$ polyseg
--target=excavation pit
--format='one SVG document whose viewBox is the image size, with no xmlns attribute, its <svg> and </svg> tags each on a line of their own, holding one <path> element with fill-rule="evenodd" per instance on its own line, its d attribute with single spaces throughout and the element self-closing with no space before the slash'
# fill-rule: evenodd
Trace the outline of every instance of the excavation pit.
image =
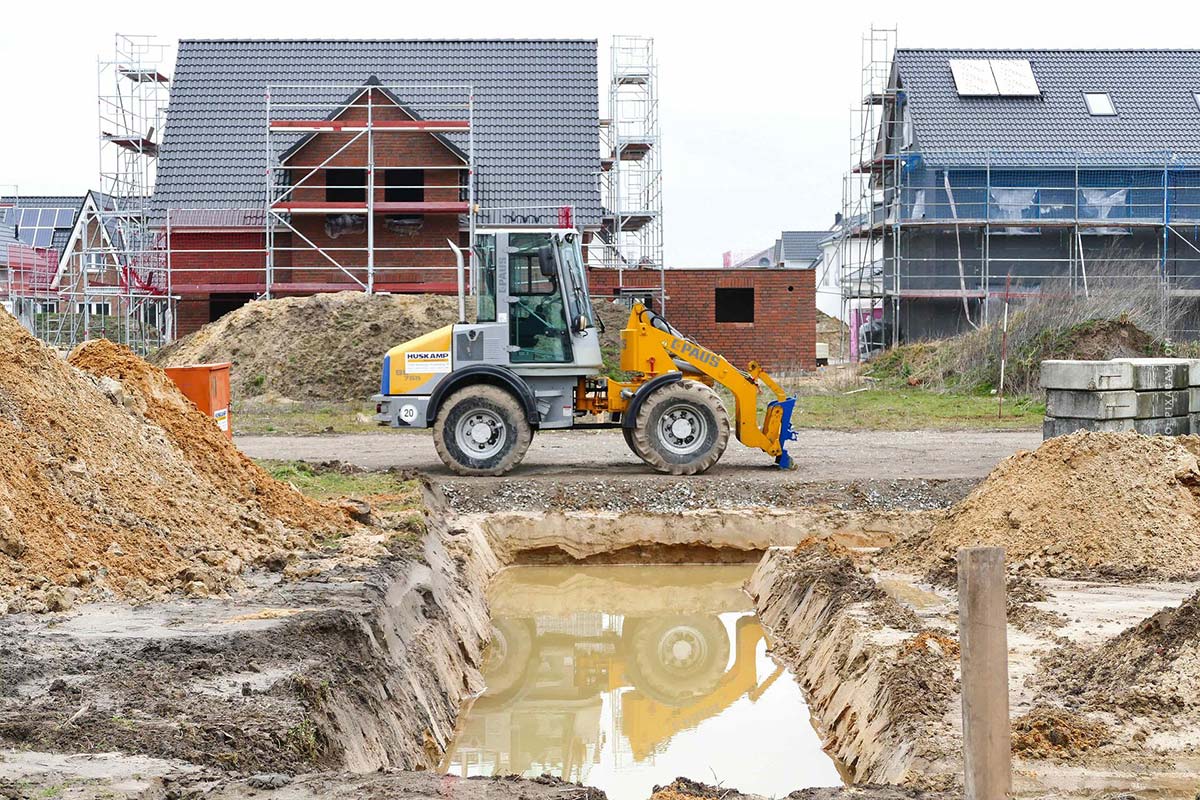
<svg viewBox="0 0 1200 800">
<path fill-rule="evenodd" d="M 839 772 L 810 723 L 804 696 L 791 674 L 772 660 L 766 635 L 743 588 L 753 571 L 754 564 L 515 566 L 498 573 L 488 590 L 492 637 L 482 668 L 487 690 L 463 706 L 457 733 L 442 762 L 442 771 L 464 777 L 518 774 L 531 779 L 545 774 L 602 789 L 613 800 L 642 799 L 680 775 L 695 775 L 763 796 L 782 796 L 798 788 L 841 785 Z"/>
</svg>

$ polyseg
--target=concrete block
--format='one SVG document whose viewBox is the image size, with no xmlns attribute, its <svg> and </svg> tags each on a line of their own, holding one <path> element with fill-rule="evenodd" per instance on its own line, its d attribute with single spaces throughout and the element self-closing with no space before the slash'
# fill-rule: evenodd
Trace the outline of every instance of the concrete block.
<svg viewBox="0 0 1200 800">
<path fill-rule="evenodd" d="M 1189 387 L 1200 387 L 1200 359 L 1187 359 L 1189 367 Z"/>
<path fill-rule="evenodd" d="M 1189 431 L 1191 435 L 1200 435 L 1200 413 L 1189 413 Z"/>
<path fill-rule="evenodd" d="M 1168 391 L 1136 392 L 1136 418 L 1140 419 L 1174 417 L 1186 416 L 1191 408 L 1189 394 L 1191 390 L 1173 390 Z"/>
<path fill-rule="evenodd" d="M 1174 436 L 1189 434 L 1191 421 L 1189 415 L 1180 417 L 1174 417 L 1147 419 L 1138 419 L 1134 421 L 1134 429 L 1139 433 L 1146 435 Z"/>
<path fill-rule="evenodd" d="M 1047 389 L 1078 390 L 1086 391 L 1109 390 L 1128 390 L 1134 388 L 1134 367 L 1130 364 L 1120 364 L 1110 361 L 1054 360 L 1041 361 L 1040 370 L 1040 387 Z"/>
<path fill-rule="evenodd" d="M 1200 412 L 1200 387 L 1189 387 L 1188 391 L 1189 399 L 1189 403 L 1188 407 L 1189 413 L 1193 413 Z"/>
<path fill-rule="evenodd" d="M 1133 419 L 1119 419 L 1103 420 L 1072 418 L 1060 418 L 1046 417 L 1043 423 L 1043 440 L 1069 434 L 1082 430 L 1100 432 L 1122 432 L 1133 431 L 1135 422 Z"/>
<path fill-rule="evenodd" d="M 1080 418 L 1100 420 L 1134 418 L 1138 408 L 1138 393 L 1131 391 L 1082 391 L 1053 389 L 1047 391 L 1046 416 L 1065 418 Z"/>
<path fill-rule="evenodd" d="M 1114 363 L 1128 363 L 1134 367 L 1134 379 L 1133 388 L 1140 391 L 1186 389 L 1190 384 L 1190 362 L 1186 359 L 1150 358 L 1130 358 L 1126 359 L 1114 359 Z"/>
</svg>

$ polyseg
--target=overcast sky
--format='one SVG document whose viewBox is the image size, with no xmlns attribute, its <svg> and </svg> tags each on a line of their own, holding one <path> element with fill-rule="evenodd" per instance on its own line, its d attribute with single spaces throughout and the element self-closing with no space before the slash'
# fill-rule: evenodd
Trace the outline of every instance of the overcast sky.
<svg viewBox="0 0 1200 800">
<path fill-rule="evenodd" d="M 766 247 L 782 229 L 827 229 L 841 203 L 841 178 L 849 159 L 850 109 L 858 100 L 861 37 L 872 25 L 898 25 L 900 46 L 968 47 L 1199 47 L 1194 3 L 1147 3 L 1143 13 L 1130 13 L 1128 4 L 1007 1 L 996 5 L 952 2 L 906 3 L 899 18 L 897 2 L 787 3 L 663 3 L 644 0 L 598 3 L 459 0 L 455 3 L 391 2 L 210 2 L 200 3 L 7 3 L 0 24 L 0 90 L 4 122 L 0 127 L 0 186 L 16 184 L 22 193 L 78 193 L 97 184 L 96 58 L 112 50 L 112 33 L 153 34 L 171 42 L 186 37 L 426 38 L 551 37 L 599 39 L 602 88 L 607 76 L 608 42 L 614 33 L 654 36 L 659 60 L 664 183 L 666 260 L 669 266 L 718 266 L 723 251 Z M 128 20 L 118 17 L 121 7 L 131 10 Z"/>
</svg>

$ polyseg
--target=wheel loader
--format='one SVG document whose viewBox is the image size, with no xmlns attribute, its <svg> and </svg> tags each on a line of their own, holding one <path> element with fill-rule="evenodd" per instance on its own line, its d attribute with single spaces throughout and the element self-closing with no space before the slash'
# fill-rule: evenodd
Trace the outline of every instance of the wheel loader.
<svg viewBox="0 0 1200 800">
<path fill-rule="evenodd" d="M 432 428 L 436 450 L 446 466 L 459 475 L 496 477 L 519 465 L 534 434 L 572 428 L 620 428 L 631 451 L 658 472 L 681 475 L 701 474 L 720 460 L 730 437 L 730 417 L 714 386 L 724 386 L 734 397 L 733 433 L 744 445 L 764 451 L 781 468 L 793 467 L 786 446 L 795 436 L 790 423 L 795 401 L 754 360 L 743 370 L 684 335 L 653 310 L 635 301 L 621 335 L 620 369 L 631 378 L 620 380 L 604 376 L 597 318 L 590 299 L 579 233 L 572 229 L 511 228 L 478 232 L 473 248 L 469 294 L 474 304 L 473 320 L 467 321 L 468 284 L 462 251 L 451 241 L 457 260 L 458 322 L 391 348 L 384 357 L 380 393 L 374 397 L 378 424 L 404 428 Z M 759 395 L 764 388 L 772 394 L 759 423 Z"/>
</svg>

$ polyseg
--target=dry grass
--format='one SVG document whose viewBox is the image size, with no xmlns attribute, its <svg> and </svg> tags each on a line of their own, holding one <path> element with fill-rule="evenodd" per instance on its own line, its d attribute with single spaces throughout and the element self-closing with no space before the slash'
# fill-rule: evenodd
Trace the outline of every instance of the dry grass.
<svg viewBox="0 0 1200 800">
<path fill-rule="evenodd" d="M 1040 361 L 1053 358 L 1103 359 L 1117 357 L 1181 354 L 1193 347 L 1172 345 L 1168 337 L 1176 322 L 1153 275 L 1103 269 L 1101 264 L 1092 278 L 1087 296 L 1041 298 L 1010 306 L 1004 391 L 1013 395 L 1037 393 Z M 974 393 L 993 391 L 999 387 L 1001 346 L 1004 333 L 1000 321 L 948 339 L 911 343 L 889 350 L 871 362 L 867 375 L 887 382 Z"/>
</svg>

